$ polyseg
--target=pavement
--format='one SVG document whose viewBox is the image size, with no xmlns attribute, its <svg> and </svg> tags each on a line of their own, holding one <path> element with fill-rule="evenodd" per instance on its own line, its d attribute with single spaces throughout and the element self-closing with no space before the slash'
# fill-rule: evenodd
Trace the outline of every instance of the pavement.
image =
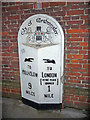
<svg viewBox="0 0 90 120">
<path fill-rule="evenodd" d="M 1 99 L 0 100 L 0 108 L 2 105 L 2 116 L 0 111 L 0 117 L 5 118 L 81 118 L 86 120 L 88 117 L 87 112 L 88 114 L 88 112 L 84 110 L 80 110 L 72 108 L 68 108 L 68 107 L 62 109 L 61 113 L 60 110 L 38 110 L 30 106 L 23 104 L 21 100 L 14 99 L 8 98 L 3 98 Z M 1 112 L 1 108 L 0 110 Z"/>
</svg>

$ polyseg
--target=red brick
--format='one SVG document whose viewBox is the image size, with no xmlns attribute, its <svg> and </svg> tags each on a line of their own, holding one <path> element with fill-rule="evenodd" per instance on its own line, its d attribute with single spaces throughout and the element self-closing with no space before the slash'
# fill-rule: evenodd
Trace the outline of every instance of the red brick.
<svg viewBox="0 0 90 120">
<path fill-rule="evenodd" d="M 7 52 L 7 49 L 2 49 L 2 52 Z"/>
<path fill-rule="evenodd" d="M 80 83 L 80 81 L 78 80 L 68 80 L 68 82 L 75 83 Z"/>
<path fill-rule="evenodd" d="M 90 14 L 90 9 L 85 9 L 85 14 Z"/>
<path fill-rule="evenodd" d="M 82 59 L 82 55 L 67 55 L 67 58 L 76 59 Z"/>
<path fill-rule="evenodd" d="M 65 86 L 69 86 L 69 83 L 65 83 Z"/>
<path fill-rule="evenodd" d="M 88 76 L 90 74 L 86 73 L 82 73 L 82 76 Z"/>
<path fill-rule="evenodd" d="M 16 37 L 14 34 L 13 38 L 17 38 L 17 34 Z"/>
<path fill-rule="evenodd" d="M 61 20 L 61 17 L 57 16 L 56 15 L 56 20 L 59 21 Z"/>
<path fill-rule="evenodd" d="M 87 42 L 80 42 L 79 45 L 82 46 L 87 46 Z"/>
<path fill-rule="evenodd" d="M 73 5 L 72 4 L 71 9 L 78 9 L 80 7 L 77 5 Z"/>
<path fill-rule="evenodd" d="M 79 80 L 84 80 L 86 78 L 82 77 L 78 77 Z"/>
<path fill-rule="evenodd" d="M 6 60 L 8 61 L 4 61 L 3 59 L 2 64 L 10 64 L 10 61 Z"/>
<path fill-rule="evenodd" d="M 84 55 L 83 57 L 84 59 L 88 59 L 88 55 Z"/>
<path fill-rule="evenodd" d="M 2 46 L 2 49 L 8 49 L 8 47 L 6 46 Z"/>
<path fill-rule="evenodd" d="M 2 2 L 2 6 L 8 6 L 8 2 Z"/>
<path fill-rule="evenodd" d="M 10 42 L 16 42 L 18 40 L 14 39 L 10 39 Z"/>
<path fill-rule="evenodd" d="M 67 47 L 67 49 L 69 49 L 72 50 L 70 49 L 75 50 L 81 50 L 83 48 L 79 46 L 73 46 L 71 47 Z"/>
<path fill-rule="evenodd" d="M 71 63 L 78 63 L 78 60 L 71 60 Z"/>
<path fill-rule="evenodd" d="M 78 62 L 82 63 L 86 63 L 88 61 L 84 60 L 81 60 Z"/>
<path fill-rule="evenodd" d="M 87 28 L 87 25 L 83 24 L 85 25 L 82 25 L 79 27 L 84 29 Z"/>
<path fill-rule="evenodd" d="M 6 12 L 6 8 L 4 7 L 2 7 L 2 12 Z"/>
<path fill-rule="evenodd" d="M 68 69 L 69 67 L 72 68 L 81 68 L 81 65 L 79 64 L 67 64 Z"/>
<path fill-rule="evenodd" d="M 74 73 L 76 72 L 72 73 L 68 73 L 68 75 L 71 75 L 80 76 L 80 73 Z M 73 67 L 74 67 L 74 66 L 73 65 Z M 77 67 L 78 69 L 78 66 Z M 80 67 L 80 66 L 79 65 L 79 67 Z"/>
<path fill-rule="evenodd" d="M 77 15 L 84 14 L 84 10 L 69 10 L 71 11 L 67 11 L 67 15 Z"/>
<path fill-rule="evenodd" d="M 71 34 L 72 39 L 73 37 L 79 37 L 79 35 L 80 34 Z M 78 41 L 78 38 L 77 39 L 76 41 Z M 81 40 L 79 41 L 82 41 L 82 37 Z M 79 39 L 80 39 L 81 38 L 79 38 Z"/>
<path fill-rule="evenodd" d="M 10 56 L 14 57 L 18 57 L 18 53 L 11 53 Z"/>
<path fill-rule="evenodd" d="M 78 24 L 70 24 L 72 25 L 68 24 L 71 26 L 71 29 L 77 29 L 78 28 Z"/>
<path fill-rule="evenodd" d="M 2 91 L 5 92 L 6 92 L 6 88 L 2 88 Z"/>
<path fill-rule="evenodd" d="M 11 61 L 12 66 L 13 65 L 17 65 L 16 66 L 19 64 L 18 61 Z M 16 57 L 17 57 L 17 56 L 16 55 Z"/>
<path fill-rule="evenodd" d="M 81 50 L 80 49 L 79 54 L 86 54 L 87 52 L 88 51 Z"/>
<path fill-rule="evenodd" d="M 5 24 L 10 24 L 10 21 L 5 21 Z"/>
<path fill-rule="evenodd" d="M 13 46 L 18 46 L 18 44 L 19 43 L 15 42 L 14 41 Z"/>
<path fill-rule="evenodd" d="M 87 99 L 86 102 L 90 103 L 90 98 L 89 97 L 85 98 Z"/>
<path fill-rule="evenodd" d="M 88 15 L 83 15 L 82 17 L 81 15 L 81 19 L 88 19 Z"/>
<path fill-rule="evenodd" d="M 63 21 L 61 21 L 59 22 L 63 29 L 63 26 L 65 26 L 65 22 Z M 65 34 L 65 29 L 64 32 Z M 63 16 L 63 15 L 62 14 L 62 16 Z"/>
<path fill-rule="evenodd" d="M 82 24 L 83 22 L 83 20 L 79 20 L 75 21 L 67 21 L 68 26 L 70 24 Z M 77 27 L 76 26 L 76 28 L 77 28 Z"/>
<path fill-rule="evenodd" d="M 71 37 L 73 38 L 68 38 L 68 41 L 82 41 L 82 38 L 75 38 Z"/>
<path fill-rule="evenodd" d="M 71 29 L 67 30 L 67 33 L 82 33 L 83 31 L 83 29 Z"/>
<path fill-rule="evenodd" d="M 0 32 L 0 35 L 2 35 L 2 32 Z"/>
<path fill-rule="evenodd" d="M 87 33 L 84 33 L 80 34 L 80 37 L 89 37 L 89 34 Z"/>
<path fill-rule="evenodd" d="M 15 32 L 13 31 L 14 32 L 9 32 L 9 35 L 11 35 L 13 39 L 13 37 L 12 35 L 14 35 L 16 34 L 16 30 Z"/>
<path fill-rule="evenodd" d="M 15 2 L 9 2 L 9 5 L 12 6 L 12 5 L 15 6 Z"/>
<path fill-rule="evenodd" d="M 74 69 L 71 71 L 76 72 L 87 72 L 87 70 L 85 69 Z M 75 70 L 77 71 L 74 71 Z"/>
<path fill-rule="evenodd" d="M 70 20 L 70 17 L 68 16 L 64 16 L 63 19 L 66 20 Z"/>
<path fill-rule="evenodd" d="M 71 46 L 77 46 L 78 44 L 78 42 L 71 42 Z"/>
<path fill-rule="evenodd" d="M 2 32 L 2 35 L 8 35 L 8 32 Z"/>
<path fill-rule="evenodd" d="M 55 11 L 57 11 L 57 12 L 62 10 L 62 8 L 60 7 L 56 7 L 52 9 Z M 51 8 L 50 10 L 52 10 Z M 47 10 L 48 10 L 48 9 L 47 8 Z"/>
<path fill-rule="evenodd" d="M 21 10 L 22 9 L 29 9 L 33 8 L 33 4 L 29 4 L 25 5 L 21 5 L 19 6 Z"/>
<path fill-rule="evenodd" d="M 10 88 L 6 88 L 5 92 L 6 91 L 7 92 L 11 92 L 11 89 Z"/>
<path fill-rule="evenodd" d="M 10 90 L 12 91 L 10 92 L 15 93 L 20 93 L 20 90 L 16 88 L 14 88 Z"/>
<path fill-rule="evenodd" d="M 16 2 L 16 5 L 23 3 L 19 1 L 20 2 Z"/>
<path fill-rule="evenodd" d="M 3 17 L 2 18 L 6 16 L 7 18 L 11 13 L 8 11 L 6 11 L 3 15 Z M 5 20 L 3 18 L 4 21 L 2 22 L 5 22 Z"/>
<path fill-rule="evenodd" d="M 85 40 L 84 41 L 88 42 L 89 40 L 89 38 L 87 37 L 83 39 Z"/>
<path fill-rule="evenodd" d="M 15 50 L 10 50 L 9 48 L 8 52 L 10 52 L 10 53 L 14 51 Z"/>
<path fill-rule="evenodd" d="M 17 32 L 18 30 L 19 24 L 13 24 L 12 22 L 12 25 L 8 25 L 9 28 L 11 28 L 11 31 L 14 32 L 19 33 Z M 15 19 L 18 19 L 18 16 L 15 17 L 14 15 Z M 15 30 L 16 30 L 16 31 L 15 32 Z"/>
<path fill-rule="evenodd" d="M 63 2 L 50 2 L 50 6 L 56 6 L 65 5 L 67 3 Z"/>
<path fill-rule="evenodd" d="M 81 101 L 77 102 L 74 102 L 74 103 L 76 106 L 81 108 L 82 109 L 83 108 L 88 109 L 89 105 L 89 104 L 85 102 L 85 103 Z"/>
<path fill-rule="evenodd" d="M 10 50 L 12 50 L 17 49 L 17 46 L 10 46 Z"/>
<path fill-rule="evenodd" d="M 59 11 L 57 12 L 51 12 L 51 16 L 61 16 L 59 15 L 64 16 L 65 16 L 65 12 L 63 11 Z"/>
<path fill-rule="evenodd" d="M 80 5 L 80 8 L 84 9 L 85 7 L 85 9 L 89 7 L 88 4 L 84 4 Z"/>
<path fill-rule="evenodd" d="M 26 19 L 31 16 L 30 15 L 30 14 L 27 15 L 23 14 L 25 15 L 21 15 L 21 19 Z"/>
<path fill-rule="evenodd" d="M 71 60 L 72 56 L 73 55 L 68 54 L 67 57 L 68 58 L 70 58 Z"/>
<path fill-rule="evenodd" d="M 9 15 L 8 20 L 19 19 L 19 15 L 14 15 L 16 16 L 10 16 Z"/>
<path fill-rule="evenodd" d="M 84 32 L 87 33 L 85 32 L 90 32 L 90 29 L 85 29 Z"/>
<path fill-rule="evenodd" d="M 70 6 L 64 6 L 63 5 L 62 10 L 66 11 L 70 9 Z"/>
<path fill-rule="evenodd" d="M 83 47 L 84 50 L 88 50 L 89 49 L 88 45 L 87 47 Z"/>
<path fill-rule="evenodd" d="M 79 19 L 79 16 L 72 16 L 72 20 L 76 20 Z"/>
<path fill-rule="evenodd" d="M 68 96 L 64 99 L 67 101 L 70 100 L 70 96 Z"/>
<path fill-rule="evenodd" d="M 67 2 L 67 5 L 71 5 L 78 4 L 78 2 Z M 79 4 L 80 4 L 80 3 L 79 2 Z"/>
<path fill-rule="evenodd" d="M 90 20 L 85 20 L 85 24 L 89 24 L 90 22 Z"/>
<path fill-rule="evenodd" d="M 49 7 L 49 2 L 43 2 L 42 5 L 43 8 L 45 8 Z"/>
<path fill-rule="evenodd" d="M 87 101 L 87 97 L 81 96 L 79 96 L 79 101 L 87 102 L 85 101 Z"/>
<path fill-rule="evenodd" d="M 75 76 L 70 76 L 70 79 L 74 79 L 74 80 L 78 78 Z"/>
<path fill-rule="evenodd" d="M 76 54 L 79 52 L 74 50 L 71 51 L 71 49 L 67 49 L 69 50 L 65 51 L 66 54 L 73 54 L 71 53 Z M 70 61 L 70 60 L 69 59 L 69 61 Z"/>
<path fill-rule="evenodd" d="M 10 56 L 10 53 L 2 53 L 2 56 Z"/>
<path fill-rule="evenodd" d="M 85 87 L 89 89 L 90 87 L 90 85 L 89 84 L 85 84 Z"/>
<path fill-rule="evenodd" d="M 6 8 L 7 11 L 11 11 L 18 10 L 19 7 L 17 6 L 13 6 L 11 7 L 12 6 Z"/>
<path fill-rule="evenodd" d="M 85 69 L 80 69 L 79 72 L 87 72 L 87 70 Z"/>
<path fill-rule="evenodd" d="M 86 69 L 90 68 L 90 64 L 83 64 L 83 68 L 88 68 Z"/>
<path fill-rule="evenodd" d="M 78 63 L 78 60 L 71 60 L 71 63 Z"/>
<path fill-rule="evenodd" d="M 13 60 L 18 61 L 20 60 L 18 59 L 20 58 L 16 57 L 14 58 L 13 59 Z"/>
</svg>

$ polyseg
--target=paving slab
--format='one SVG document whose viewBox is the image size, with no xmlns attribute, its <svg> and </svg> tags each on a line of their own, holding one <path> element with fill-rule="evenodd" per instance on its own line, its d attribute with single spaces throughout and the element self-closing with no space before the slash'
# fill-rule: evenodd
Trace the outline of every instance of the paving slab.
<svg viewBox="0 0 90 120">
<path fill-rule="evenodd" d="M 22 101 L 20 100 L 8 98 L 2 98 L 2 118 L 86 118 L 84 119 L 88 118 L 87 113 L 86 111 L 76 109 L 72 108 L 71 108 L 65 107 L 67 108 L 62 109 L 61 113 L 60 110 L 38 110 L 32 107 L 22 103 Z M 0 103 L 1 105 L 1 101 Z"/>
</svg>

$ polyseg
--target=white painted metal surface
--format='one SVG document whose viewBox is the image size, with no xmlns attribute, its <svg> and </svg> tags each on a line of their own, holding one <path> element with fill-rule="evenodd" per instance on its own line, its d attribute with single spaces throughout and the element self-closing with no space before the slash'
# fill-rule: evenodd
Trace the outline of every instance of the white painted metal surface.
<svg viewBox="0 0 90 120">
<path fill-rule="evenodd" d="M 39 103 L 62 103 L 63 84 L 60 79 L 63 74 L 64 54 L 64 34 L 62 29 L 58 22 L 53 18 L 47 15 L 43 14 L 37 14 L 30 17 L 23 22 L 18 33 L 18 41 L 19 53 L 20 73 L 21 85 L 21 89 L 22 97 L 34 102 Z"/>
</svg>

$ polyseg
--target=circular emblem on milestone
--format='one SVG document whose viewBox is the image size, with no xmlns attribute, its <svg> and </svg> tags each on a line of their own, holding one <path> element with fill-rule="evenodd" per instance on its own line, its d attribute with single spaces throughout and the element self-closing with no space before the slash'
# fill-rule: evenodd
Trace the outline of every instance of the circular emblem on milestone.
<svg viewBox="0 0 90 120">
<path fill-rule="evenodd" d="M 38 14 L 34 15 L 25 20 L 21 26 L 19 32 L 19 38 L 23 40 L 20 40 L 23 42 L 20 44 L 29 45 L 34 45 L 32 44 L 40 45 L 45 44 L 43 45 L 47 44 L 46 45 L 50 44 L 48 45 L 57 44 L 61 42 L 59 41 L 63 38 L 60 38 L 64 36 L 62 36 L 63 32 L 62 29 L 58 22 L 53 18 L 47 15 L 43 14 Z"/>
</svg>

